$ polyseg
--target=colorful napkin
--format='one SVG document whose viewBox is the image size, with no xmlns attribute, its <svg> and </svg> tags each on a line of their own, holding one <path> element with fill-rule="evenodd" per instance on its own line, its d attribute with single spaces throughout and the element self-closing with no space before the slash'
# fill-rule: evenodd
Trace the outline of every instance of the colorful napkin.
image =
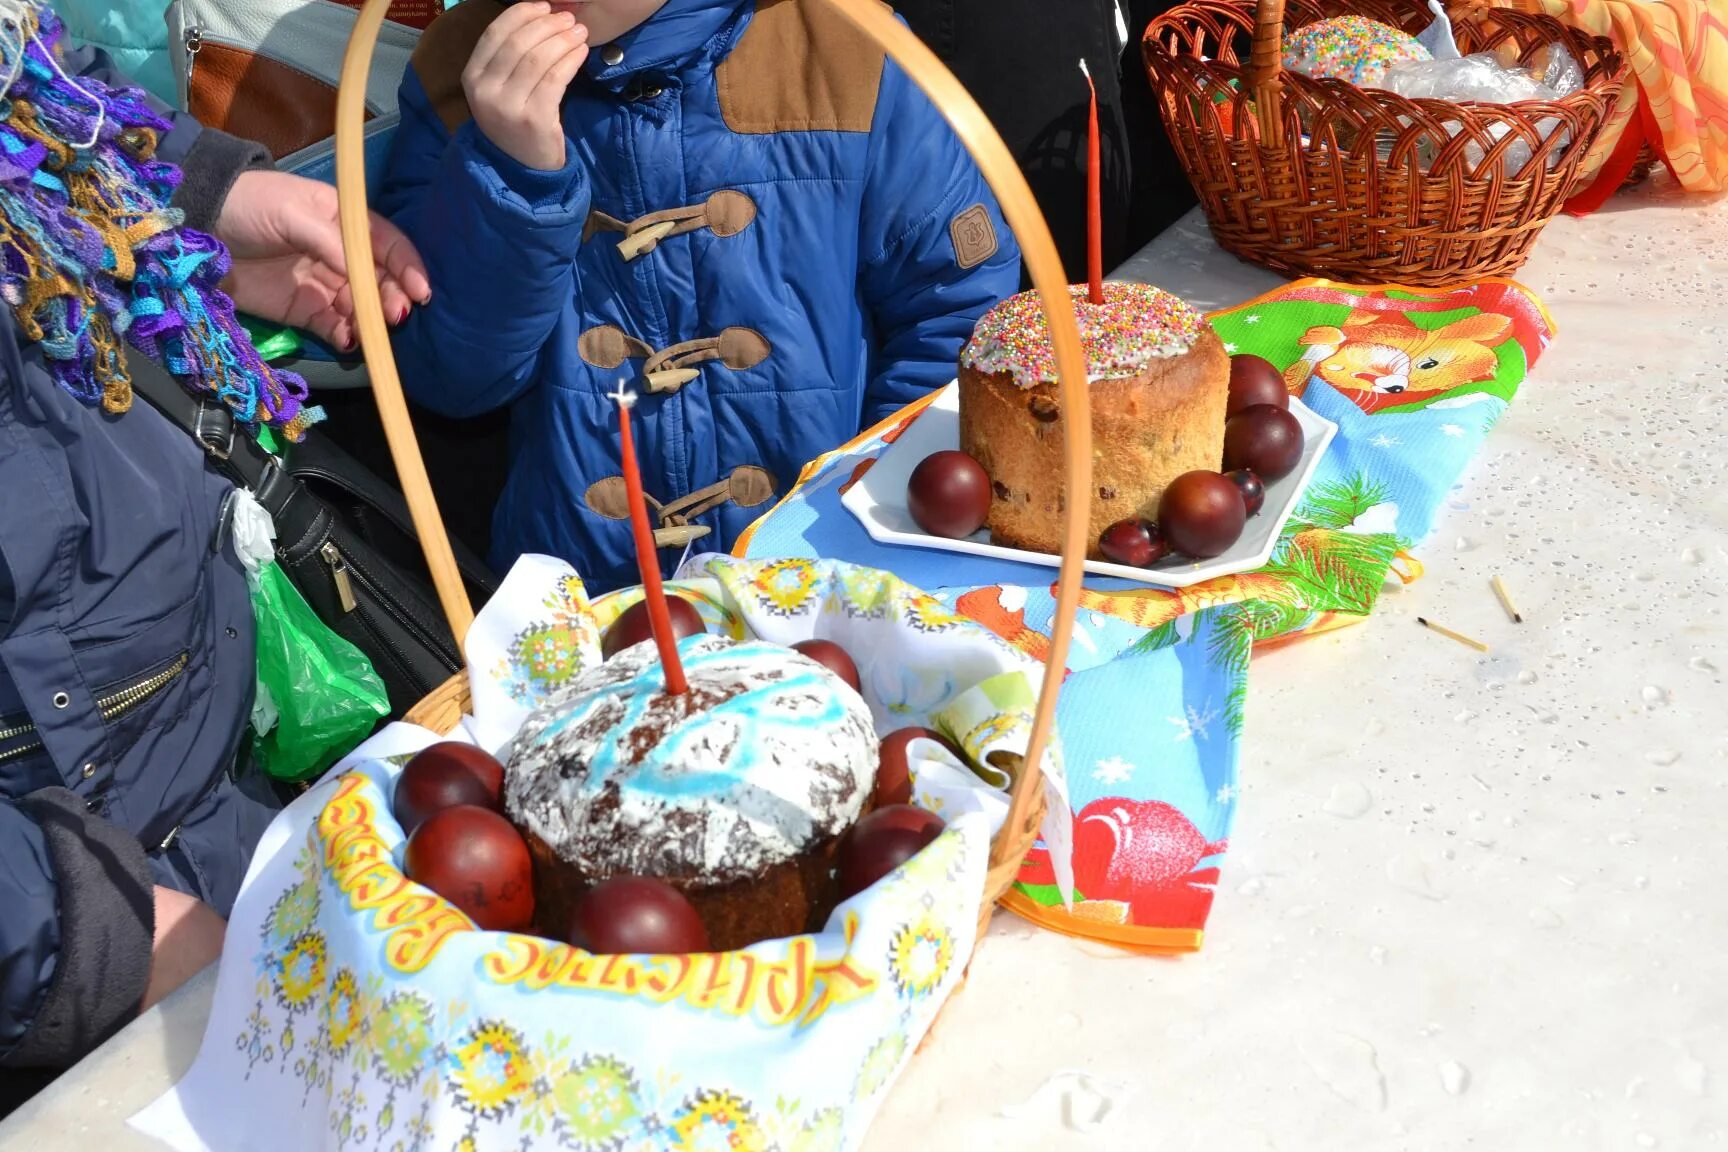
<svg viewBox="0 0 1728 1152">
<path fill-rule="evenodd" d="M 1510 281 L 1488 281 L 1449 291 L 1365 288 L 1303 280 L 1210 319 L 1230 352 L 1260 354 L 1279 368 L 1308 405 L 1340 428 L 1266 568 L 1175 591 L 1107 579 L 1088 579 L 1058 711 L 1073 807 L 1074 908 L 1064 908 L 1043 852 L 1029 856 L 1008 906 L 1045 926 L 1145 950 L 1198 949 L 1236 808 L 1238 742 L 1245 718 L 1248 661 L 1253 648 L 1359 621 L 1369 615 L 1387 579 L 1414 579 L 1421 569 L 1406 551 L 1427 536 L 1444 499 L 1554 333 L 1551 320 L 1534 296 Z M 893 571 L 1042 660 L 1054 610 L 1054 569 L 873 542 L 839 497 L 919 413 L 921 404 L 808 466 L 795 489 L 739 542 L 740 554 L 752 557 L 823 556 Z"/>
<path fill-rule="evenodd" d="M 598 956 L 536 937 L 477 931 L 462 913 L 401 875 L 402 831 L 390 814 L 394 779 L 409 756 L 441 738 L 406 722 L 384 729 L 278 817 L 264 835 L 231 917 L 204 1044 L 186 1078 L 131 1123 L 181 1152 L 443 1149 L 506 1152 L 527 1148 L 648 1152 L 664 1149 L 828 1150 L 856 1148 L 888 1089 L 961 979 L 974 947 L 992 836 L 1007 814 L 1001 792 L 941 754 L 932 762 L 913 745 L 915 792 L 948 822 L 935 842 L 875 886 L 839 905 L 823 932 L 705 956 Z M 831 562 L 752 563 L 718 556 L 691 567 L 680 582 L 716 633 L 788 643 L 818 635 L 850 647 L 880 729 L 931 725 L 976 750 L 1025 753 L 1036 668 L 999 639 L 889 575 Z M 599 659 L 599 634 L 639 592 L 588 601 L 578 577 L 560 561 L 525 556 L 475 622 L 466 646 L 474 711 L 449 738 L 493 749 L 512 738 L 528 711 Z M 1044 758 L 1054 786 L 1045 836 L 1067 836 L 1059 750 Z"/>
</svg>

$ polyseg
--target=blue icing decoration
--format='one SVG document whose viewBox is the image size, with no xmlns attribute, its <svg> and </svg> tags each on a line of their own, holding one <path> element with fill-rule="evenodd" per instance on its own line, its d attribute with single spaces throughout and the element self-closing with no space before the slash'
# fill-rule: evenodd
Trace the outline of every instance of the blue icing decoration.
<svg viewBox="0 0 1728 1152">
<path fill-rule="evenodd" d="M 594 693 L 587 708 L 570 711 L 543 730 L 532 743 L 544 746 L 574 724 L 587 719 L 608 700 L 623 700 L 626 712 L 589 760 L 588 777 L 596 786 L 615 775 L 631 790 L 673 799 L 717 795 L 737 788 L 760 764 L 760 728 L 769 721 L 820 728 L 838 725 L 847 714 L 840 697 L 832 692 L 828 674 L 812 662 L 793 663 L 779 650 L 756 644 L 717 648 L 701 644 L 702 636 L 682 638 L 679 652 L 689 678 L 696 681 L 704 670 L 737 665 L 740 655 L 755 649 L 769 649 L 789 672 L 758 688 L 738 694 L 691 715 L 661 736 L 652 759 L 629 763 L 628 735 L 643 722 L 651 704 L 662 696 L 663 678 L 658 660 L 647 665 L 637 676 Z M 706 742 L 713 725 L 735 725 L 737 751 L 722 769 L 705 771 L 676 767 L 702 755 L 692 744 Z M 789 706 L 801 697 L 826 700 L 816 713 Z"/>
<path fill-rule="evenodd" d="M 506 775 L 506 804 L 511 817 L 589 875 L 631 874 L 720 879 L 752 875 L 847 827 L 860 814 L 875 773 L 876 739 L 868 708 L 859 696 L 817 663 L 780 646 L 703 635 L 680 640 L 679 649 L 691 690 L 687 697 L 668 696 L 654 645 L 637 645 L 581 677 L 566 694 L 536 710 L 520 732 Z"/>
</svg>

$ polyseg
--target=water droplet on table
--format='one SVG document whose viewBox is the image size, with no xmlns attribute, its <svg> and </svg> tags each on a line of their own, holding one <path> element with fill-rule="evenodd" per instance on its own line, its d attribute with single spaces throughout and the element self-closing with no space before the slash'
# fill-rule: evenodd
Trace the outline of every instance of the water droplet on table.
<svg viewBox="0 0 1728 1152">
<path fill-rule="evenodd" d="M 1323 808 L 1326 813 L 1345 819 L 1356 819 L 1367 813 L 1372 807 L 1372 797 L 1366 787 L 1354 782 L 1341 782 L 1333 786 Z"/>
<path fill-rule="evenodd" d="M 1693 1095 L 1700 1096 L 1705 1095 L 1708 1081 L 1708 1068 L 1694 1057 L 1688 1056 L 1677 1062 L 1674 1069 L 1677 1081 L 1682 1088 Z"/>
<path fill-rule="evenodd" d="M 1645 760 L 1654 765 L 1664 767 L 1671 766 L 1680 760 L 1682 755 L 1679 751 L 1671 749 L 1652 749 L 1646 753 Z"/>
<path fill-rule="evenodd" d="M 1529 910 L 1529 920 L 1534 927 L 1545 929 L 1557 929 L 1563 926 L 1564 922 L 1561 916 L 1551 909 L 1544 907 L 1539 907 Z"/>
<path fill-rule="evenodd" d="M 1388 1100 L 1386 1081 L 1377 1063 L 1377 1052 L 1374 1046 L 1361 1038 L 1342 1033 L 1322 1033 L 1302 1036 L 1297 1039 L 1298 1052 L 1315 1076 L 1340 1098 L 1359 1108 L 1370 1111 L 1385 1111 Z"/>
<path fill-rule="evenodd" d="M 1671 702 L 1671 694 L 1667 689 L 1657 686 L 1644 686 L 1641 694 L 1646 708 L 1652 709 L 1665 706 Z"/>
<path fill-rule="evenodd" d="M 1010 1119 L 1023 1119 L 1038 1115 L 1049 1116 L 1053 1103 L 1057 1106 L 1062 1126 L 1077 1133 L 1088 1133 L 1099 1129 L 1114 1110 L 1121 1090 L 1118 1086 L 1102 1082 L 1082 1071 L 1061 1071 L 1052 1075 L 1022 1104 L 1003 1107 L 1001 1116 Z"/>
<path fill-rule="evenodd" d="M 1393 884 L 1407 892 L 1425 899 L 1438 902 L 1446 899 L 1445 894 L 1434 885 L 1428 866 L 1421 861 L 1409 856 L 1396 856 L 1387 863 L 1387 874 Z"/>
<path fill-rule="evenodd" d="M 1656 1148 L 1659 1144 L 1658 1138 L 1651 1134 L 1642 1132 L 1635 1137 L 1635 1141 L 1640 1148 Z"/>
<path fill-rule="evenodd" d="M 1452 1096 L 1460 1096 L 1468 1090 L 1472 1075 L 1467 1067 L 1455 1061 L 1449 1061 L 1440 1065 L 1439 1071 L 1445 1091 Z"/>
<path fill-rule="evenodd" d="M 1713 662 L 1703 656 L 1695 656 L 1688 661 L 1688 665 L 1692 670 L 1707 673 L 1716 673 L 1719 669 Z"/>
</svg>

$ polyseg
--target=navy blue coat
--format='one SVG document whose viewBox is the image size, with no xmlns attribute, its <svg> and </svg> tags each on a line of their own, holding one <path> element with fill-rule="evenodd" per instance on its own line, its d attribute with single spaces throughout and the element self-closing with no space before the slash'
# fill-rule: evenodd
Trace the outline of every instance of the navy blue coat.
<svg viewBox="0 0 1728 1152">
<path fill-rule="evenodd" d="M 193 893 L 227 914 L 272 806 L 242 793 L 233 776 L 255 684 L 253 620 L 243 571 L 217 528 L 230 485 L 216 476 L 190 438 L 140 399 L 125 415 L 111 416 L 75 401 L 49 378 L 38 348 L 21 344 L 9 308 L 0 308 L 0 591 L 0 1068 L 64 1067 L 135 1015 L 149 975 L 154 884 Z M 191 174 L 181 193 L 190 223 L 208 226 L 235 175 L 259 157 L 256 149 L 182 119 L 161 150 Z M 85 74 L 103 75 L 101 57 L 73 53 Z"/>
</svg>

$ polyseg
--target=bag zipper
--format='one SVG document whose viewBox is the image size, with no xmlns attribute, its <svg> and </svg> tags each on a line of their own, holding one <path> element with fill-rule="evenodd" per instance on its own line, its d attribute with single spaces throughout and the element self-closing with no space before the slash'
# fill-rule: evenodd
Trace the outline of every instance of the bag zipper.
<svg viewBox="0 0 1728 1152">
<path fill-rule="evenodd" d="M 370 594 L 394 621 L 416 633 L 424 644 L 438 654 L 452 671 L 460 670 L 461 662 L 439 636 L 367 573 L 363 566 L 352 558 L 344 556 L 333 540 L 327 537 L 319 549 L 319 555 L 329 569 L 344 613 L 358 613 L 380 644 L 390 650 L 405 671 L 412 671 L 413 665 L 399 647 L 371 622 L 367 610 L 359 604 L 354 592 L 355 583 Z"/>
<path fill-rule="evenodd" d="M 346 614 L 354 611 L 357 605 L 347 564 L 332 540 L 326 539 L 320 549 L 320 555 L 330 570 L 342 611 Z"/>
<path fill-rule="evenodd" d="M 293 62 L 264 52 L 262 48 L 252 47 L 218 37 L 211 37 L 210 42 L 260 57 L 322 84 L 327 81 Z M 189 97 L 195 72 L 196 58 L 202 49 L 206 38 L 203 30 L 196 26 L 189 26 L 185 31 L 183 45 L 186 56 L 186 89 Z M 385 110 L 372 100 L 368 99 L 364 103 L 366 110 L 375 117 Z"/>
<path fill-rule="evenodd" d="M 119 690 L 97 699 L 96 706 L 104 723 L 111 722 L 132 711 L 169 686 L 184 673 L 189 664 L 189 653 L 182 652 L 165 668 Z M 0 728 L 0 743 L 30 736 L 38 730 L 34 723 L 25 722 Z M 36 738 L 16 748 L 0 752 L 0 763 L 33 753 L 43 747 L 42 741 Z"/>
</svg>

